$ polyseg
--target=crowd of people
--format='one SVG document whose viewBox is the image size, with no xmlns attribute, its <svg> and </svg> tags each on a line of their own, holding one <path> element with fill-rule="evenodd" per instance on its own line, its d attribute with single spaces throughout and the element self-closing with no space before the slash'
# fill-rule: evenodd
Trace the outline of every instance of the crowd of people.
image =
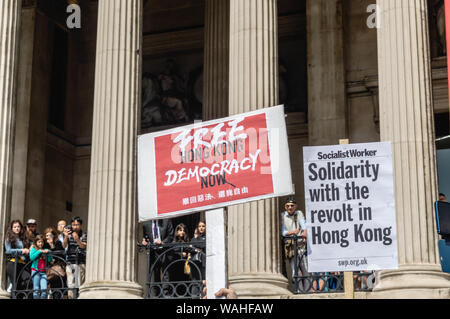
<svg viewBox="0 0 450 319">
<path fill-rule="evenodd" d="M 83 284 L 85 277 L 87 234 L 82 228 L 83 223 L 81 217 L 74 217 L 69 224 L 64 220 L 58 221 L 56 229 L 53 225 L 46 228 L 42 234 L 38 232 L 36 219 L 28 219 L 25 228 L 21 220 L 13 220 L 10 224 L 7 231 L 4 244 L 7 261 L 6 267 L 8 292 L 12 291 L 14 286 L 16 291 L 26 291 L 32 282 L 34 299 L 46 299 L 50 288 L 54 290 L 61 289 L 67 289 L 67 295 L 69 299 L 74 299 L 74 290 Z M 60 290 L 52 298 L 64 298 L 64 293 Z"/>
<path fill-rule="evenodd" d="M 81 217 L 73 217 L 69 224 L 64 220 L 59 220 L 56 227 L 48 226 L 41 235 L 37 230 L 37 223 L 35 219 L 28 219 L 25 228 L 21 220 L 13 220 L 9 225 L 5 238 L 4 246 L 7 257 L 6 271 L 8 280 L 7 289 L 10 293 L 15 283 L 17 291 L 28 289 L 29 283 L 33 284 L 33 299 L 46 299 L 48 295 L 48 288 L 66 288 L 69 300 L 74 297 L 74 290 L 78 288 L 84 283 L 86 258 L 87 234 L 82 228 L 83 223 Z M 152 246 L 150 259 L 154 261 L 151 266 L 152 282 L 181 282 L 191 280 L 205 280 L 206 264 L 206 259 L 204 254 L 206 245 L 206 222 L 199 221 L 191 238 L 187 226 L 181 222 L 174 228 L 170 219 L 148 221 L 143 224 L 143 232 L 142 245 L 148 247 Z M 283 237 L 283 251 L 286 269 L 286 274 L 290 283 L 296 282 L 300 291 L 307 292 L 326 291 L 336 289 L 339 273 L 309 273 L 307 265 L 306 231 L 306 218 L 303 212 L 297 209 L 295 198 L 289 197 L 285 204 L 285 210 L 281 215 L 281 233 Z M 171 254 L 166 254 L 167 249 L 163 249 L 163 244 L 176 243 L 186 244 L 182 250 L 174 249 Z M 367 276 L 357 275 L 355 279 L 360 287 L 369 286 Z M 172 269 L 166 269 L 175 259 L 184 261 L 184 263 L 176 263 Z M 446 196 L 440 192 L 439 201 L 447 201 Z M 293 237 L 296 241 L 297 252 L 294 252 Z M 64 285 L 60 286 L 61 278 L 64 278 Z"/>
<path fill-rule="evenodd" d="M 23 293 L 22 298 L 45 299 L 49 298 L 62 299 L 67 293 L 67 298 L 74 299 L 74 290 L 80 287 L 85 281 L 85 273 L 87 238 L 87 234 L 82 228 L 83 223 L 81 217 L 75 217 L 68 223 L 64 220 L 59 220 L 56 225 L 45 228 L 44 232 L 39 233 L 36 219 L 28 219 L 25 225 L 19 220 L 13 220 L 9 225 L 5 238 L 4 246 L 7 259 L 6 271 L 7 277 L 7 292 Z M 142 246 L 151 247 L 152 260 L 156 263 L 152 277 L 153 282 L 196 281 L 201 281 L 205 279 L 206 265 L 206 259 L 204 254 L 206 245 L 206 225 L 205 221 L 199 221 L 194 230 L 191 237 L 187 226 L 181 222 L 174 228 L 170 219 L 150 221 L 143 224 L 143 230 Z M 185 244 L 182 249 L 173 249 L 170 254 L 164 254 L 170 247 L 163 248 L 163 244 L 178 244 Z M 167 271 L 166 267 L 176 259 L 184 261 L 180 263 L 174 263 L 174 267 Z M 53 296 L 48 294 L 53 291 Z M 29 291 L 32 285 L 32 293 Z"/>
<path fill-rule="evenodd" d="M 168 219 L 162 220 L 151 220 L 143 224 L 143 232 L 142 245 L 150 248 L 150 259 L 152 262 L 149 271 L 152 277 L 151 282 L 156 283 L 199 281 L 205 279 L 206 267 L 206 259 L 204 254 L 206 245 L 206 223 L 203 221 L 199 221 L 191 237 L 187 226 L 182 223 L 173 228 L 172 220 Z M 165 295 L 171 294 L 167 285 L 163 285 Z M 178 247 L 163 244 L 175 244 L 186 244 Z M 178 294 L 183 294 L 184 292 L 177 291 Z"/>
</svg>

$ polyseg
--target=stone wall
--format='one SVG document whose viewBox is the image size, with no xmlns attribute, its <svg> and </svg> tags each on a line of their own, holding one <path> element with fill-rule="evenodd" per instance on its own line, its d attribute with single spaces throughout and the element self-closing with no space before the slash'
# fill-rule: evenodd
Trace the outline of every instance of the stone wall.
<svg viewBox="0 0 450 319">
<path fill-rule="evenodd" d="M 374 142 L 379 141 L 379 134 L 377 125 L 378 117 L 378 101 L 377 97 L 378 91 L 377 76 L 378 72 L 377 65 L 377 28 L 370 29 L 367 25 L 367 20 L 370 14 L 366 12 L 367 7 L 375 2 L 372 0 L 361 0 L 359 1 L 343 0 L 344 44 L 344 49 L 347 93 L 348 121 L 349 138 L 351 143 Z"/>
</svg>

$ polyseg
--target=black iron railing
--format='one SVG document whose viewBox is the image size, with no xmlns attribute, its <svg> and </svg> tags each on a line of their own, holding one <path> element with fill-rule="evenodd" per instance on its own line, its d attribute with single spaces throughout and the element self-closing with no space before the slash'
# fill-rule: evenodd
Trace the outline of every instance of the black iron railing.
<svg viewBox="0 0 450 319">
<path fill-rule="evenodd" d="M 32 261 L 29 261 L 27 256 L 18 253 L 6 254 L 7 262 L 12 266 L 11 291 L 11 299 L 78 299 L 79 284 L 77 282 L 79 267 L 73 267 L 76 271 L 74 275 L 76 279 L 74 288 L 69 288 L 67 284 L 67 279 L 66 272 L 67 266 L 78 265 L 78 262 L 82 257 L 84 260 L 86 252 L 83 250 L 77 250 L 76 254 L 71 256 L 72 263 L 68 261 L 65 251 L 54 251 L 40 255 L 45 261 L 45 267 L 39 270 L 44 273 L 47 281 L 47 289 L 34 289 L 33 282 L 39 274 L 31 270 Z M 52 261 L 48 262 L 48 257 L 52 257 Z"/>
<path fill-rule="evenodd" d="M 193 243 L 174 243 L 158 245 L 150 244 L 144 245 L 138 244 L 139 252 L 145 252 L 147 256 L 147 278 L 145 296 L 148 299 L 199 299 L 203 297 L 203 280 L 205 279 L 206 259 L 205 250 L 206 246 L 204 242 L 197 242 Z"/>
<path fill-rule="evenodd" d="M 302 269 L 307 269 L 307 250 L 303 239 L 298 236 L 287 236 L 282 238 L 283 247 L 289 242 L 293 247 L 294 253 L 292 259 L 293 265 L 293 269 L 287 265 L 286 270 L 288 278 L 292 278 L 293 294 L 308 294 L 331 293 L 344 293 L 344 273 L 340 272 L 333 272 L 311 273 L 307 272 L 302 274 Z M 375 279 L 374 272 L 353 272 L 354 290 L 356 292 L 369 292 L 373 290 Z M 282 257 L 286 260 L 286 255 Z M 283 250 L 283 256 L 285 253 L 283 248 Z"/>
</svg>

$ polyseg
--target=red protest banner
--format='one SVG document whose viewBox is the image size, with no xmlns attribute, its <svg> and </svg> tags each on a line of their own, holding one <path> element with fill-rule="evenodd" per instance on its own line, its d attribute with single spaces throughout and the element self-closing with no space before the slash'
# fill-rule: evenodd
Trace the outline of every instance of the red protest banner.
<svg viewBox="0 0 450 319">
<path fill-rule="evenodd" d="M 155 139 L 158 215 L 175 211 L 182 207 L 186 209 L 201 207 L 207 204 L 211 205 L 229 201 L 273 193 L 273 186 L 270 168 L 270 154 L 268 148 L 268 140 L 265 113 L 242 118 L 242 121 L 232 120 L 227 122 L 160 136 Z M 258 135 L 257 148 L 251 149 L 250 136 L 257 131 Z M 194 136 L 202 137 L 195 146 Z M 267 167 L 268 171 L 262 172 L 262 165 Z M 192 143 L 182 145 L 188 138 Z M 232 132 L 233 127 L 238 128 L 237 132 Z M 264 156 L 267 163 L 261 163 Z M 216 137 L 220 134 L 220 139 Z"/>
<path fill-rule="evenodd" d="M 138 143 L 138 187 L 139 213 L 141 221 L 158 218 L 166 218 L 203 210 L 218 208 L 259 199 L 292 194 L 293 190 L 290 168 L 289 154 L 283 107 L 279 106 L 226 118 L 140 136 Z"/>
</svg>

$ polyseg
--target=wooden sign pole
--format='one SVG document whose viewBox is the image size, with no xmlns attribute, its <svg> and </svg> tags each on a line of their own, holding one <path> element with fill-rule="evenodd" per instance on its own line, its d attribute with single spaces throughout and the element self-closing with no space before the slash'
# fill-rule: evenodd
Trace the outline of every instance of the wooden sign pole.
<svg viewBox="0 0 450 319">
<path fill-rule="evenodd" d="M 354 287 L 353 276 L 353 272 L 344 272 L 344 283 L 345 299 L 354 299 Z M 340 145 L 349 144 L 349 139 L 343 139 L 339 140 L 339 142 Z"/>
</svg>

